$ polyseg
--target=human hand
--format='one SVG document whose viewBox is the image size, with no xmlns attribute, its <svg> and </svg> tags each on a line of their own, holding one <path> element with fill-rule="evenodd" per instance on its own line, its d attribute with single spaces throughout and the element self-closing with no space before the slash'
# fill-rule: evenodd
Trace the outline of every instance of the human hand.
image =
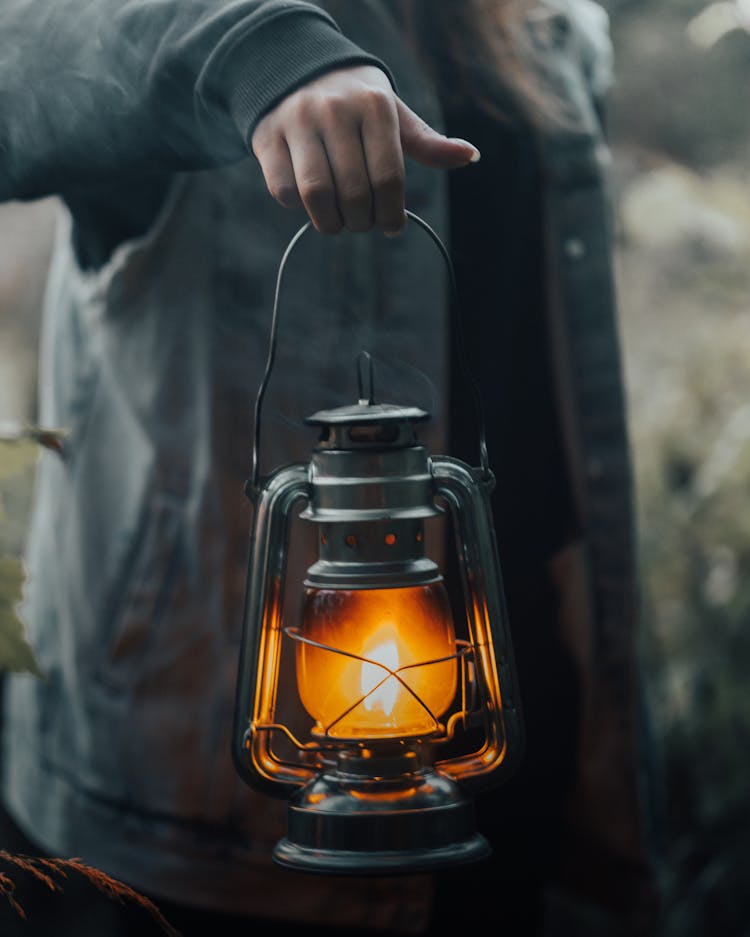
<svg viewBox="0 0 750 937">
<path fill-rule="evenodd" d="M 323 234 L 336 234 L 344 228 L 359 233 L 376 226 L 388 234 L 398 234 L 407 220 L 404 212 L 405 192 L 404 154 L 426 166 L 441 169 L 457 168 L 479 159 L 479 151 L 467 141 L 446 138 L 431 128 L 398 98 L 384 72 L 375 66 L 359 66 L 331 71 L 287 96 L 257 124 L 250 143 L 261 167 L 270 194 L 286 208 L 305 210 L 316 229 Z"/>
</svg>

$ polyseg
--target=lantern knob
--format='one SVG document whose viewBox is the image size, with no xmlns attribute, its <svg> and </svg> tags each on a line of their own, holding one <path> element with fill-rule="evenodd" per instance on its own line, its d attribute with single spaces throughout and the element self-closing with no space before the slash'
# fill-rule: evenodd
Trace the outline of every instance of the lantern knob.
<svg viewBox="0 0 750 937">
<path fill-rule="evenodd" d="M 371 354 L 364 350 L 358 355 L 357 364 L 359 398 L 356 404 L 318 411 L 305 419 L 305 423 L 322 427 L 318 448 L 335 449 L 348 449 L 386 446 L 390 449 L 416 445 L 415 424 L 429 420 L 429 413 L 417 407 L 385 403 L 375 403 L 373 366 Z M 364 380 L 363 367 L 367 363 L 367 388 Z"/>
</svg>

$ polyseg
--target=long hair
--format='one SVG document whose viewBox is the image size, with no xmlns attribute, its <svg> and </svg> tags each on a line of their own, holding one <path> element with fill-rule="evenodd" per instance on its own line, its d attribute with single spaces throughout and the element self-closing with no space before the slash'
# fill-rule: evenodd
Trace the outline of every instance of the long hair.
<svg viewBox="0 0 750 937">
<path fill-rule="evenodd" d="M 471 100 L 499 119 L 508 119 L 515 114 L 535 123 L 552 117 L 556 110 L 549 91 L 544 88 L 526 26 L 526 17 L 534 0 L 391 0 L 391 6 L 400 17 L 404 29 L 445 102 Z"/>
<path fill-rule="evenodd" d="M 449 105 L 469 99 L 499 119 L 511 119 L 516 115 L 536 124 L 554 117 L 556 110 L 552 95 L 544 88 L 526 26 L 526 17 L 535 0 L 381 0 L 398 22 L 444 102 Z M 356 0 L 317 0 L 334 15 Z"/>
</svg>

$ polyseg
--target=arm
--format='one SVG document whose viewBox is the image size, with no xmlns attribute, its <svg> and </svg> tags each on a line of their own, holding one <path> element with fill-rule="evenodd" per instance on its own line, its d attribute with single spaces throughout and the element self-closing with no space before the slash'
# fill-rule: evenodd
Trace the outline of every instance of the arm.
<svg viewBox="0 0 750 937">
<path fill-rule="evenodd" d="M 0 198 L 32 198 L 62 192 L 69 186 L 111 181 L 123 172 L 201 169 L 240 159 L 248 153 L 231 117 L 226 75 L 245 88 L 255 110 L 247 108 L 244 115 L 251 121 L 295 86 L 333 67 L 374 61 L 340 34 L 332 21 L 318 7 L 292 0 L 17 0 L 5 0 L 0 8 L 0 35 L 4 36 L 0 67 Z M 301 43 L 306 45 L 304 61 L 299 55 Z"/>
<path fill-rule="evenodd" d="M 123 174 L 192 170 L 225 164 L 247 156 L 251 138 L 271 191 L 286 203 L 294 203 L 294 190 L 320 230 L 336 230 L 331 204 L 339 205 L 338 187 L 358 193 L 370 185 L 370 156 L 376 144 L 384 152 L 374 171 L 373 192 L 388 191 L 387 206 L 403 200 L 401 114 L 405 114 L 382 65 L 343 36 L 331 18 L 314 4 L 291 0 L 4 0 L 0 12 L 3 51 L 0 55 L 0 200 L 34 198 L 100 183 L 109 183 Z M 473 150 L 466 145 L 451 143 L 423 126 L 421 130 L 407 130 L 404 145 L 416 134 L 418 159 L 430 133 L 456 165 L 467 162 Z M 311 134 L 323 140 L 323 151 L 338 167 L 329 179 L 320 179 L 320 161 L 308 158 Z M 363 96 L 350 87 L 332 95 L 325 81 L 357 72 L 357 87 L 369 86 Z M 392 209 L 370 213 L 382 225 L 398 230 L 403 222 Z M 361 207 L 353 215 L 347 207 L 337 210 L 341 223 L 363 227 Z M 355 160 L 352 142 L 353 127 L 361 127 L 366 140 Z M 378 100 L 376 115 L 365 117 L 365 101 Z M 282 140 L 291 163 L 279 156 Z M 346 207 L 351 201 L 345 191 L 339 202 Z M 265 123 L 265 137 L 252 136 Z M 328 141 L 343 139 L 340 147 Z"/>
</svg>

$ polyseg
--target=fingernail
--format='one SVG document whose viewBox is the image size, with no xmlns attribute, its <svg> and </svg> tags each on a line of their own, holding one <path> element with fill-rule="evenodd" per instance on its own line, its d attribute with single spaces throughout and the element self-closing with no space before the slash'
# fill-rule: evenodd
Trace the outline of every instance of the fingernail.
<svg viewBox="0 0 750 937">
<path fill-rule="evenodd" d="M 394 238 L 398 237 L 402 234 L 402 230 L 384 230 L 384 235 L 389 238 Z"/>
<path fill-rule="evenodd" d="M 461 138 L 449 138 L 451 142 L 453 142 L 469 148 L 472 150 L 472 154 L 470 158 L 470 163 L 477 163 L 481 158 L 481 153 L 473 144 Z"/>
</svg>

